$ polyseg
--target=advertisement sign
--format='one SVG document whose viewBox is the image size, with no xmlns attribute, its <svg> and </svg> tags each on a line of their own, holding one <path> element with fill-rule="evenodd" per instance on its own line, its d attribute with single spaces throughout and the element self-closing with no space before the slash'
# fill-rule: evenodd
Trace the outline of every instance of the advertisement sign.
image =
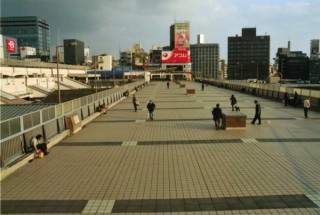
<svg viewBox="0 0 320 215">
<path fill-rule="evenodd" d="M 178 50 L 189 50 L 190 48 L 190 27 L 189 23 L 176 23 L 175 26 L 175 49 Z"/>
<path fill-rule="evenodd" d="M 9 52 L 14 52 L 15 54 L 16 50 L 16 44 L 15 40 L 7 39 L 6 38 L 7 50 Z"/>
<path fill-rule="evenodd" d="M 163 51 L 162 54 L 162 63 L 190 63 L 190 51 L 184 50 L 186 51 L 180 50 L 175 50 L 173 51 Z"/>
<path fill-rule="evenodd" d="M 23 59 L 27 57 L 28 56 L 35 56 L 36 54 L 36 48 L 30 47 L 20 47 L 20 51 L 21 59 Z"/>
</svg>

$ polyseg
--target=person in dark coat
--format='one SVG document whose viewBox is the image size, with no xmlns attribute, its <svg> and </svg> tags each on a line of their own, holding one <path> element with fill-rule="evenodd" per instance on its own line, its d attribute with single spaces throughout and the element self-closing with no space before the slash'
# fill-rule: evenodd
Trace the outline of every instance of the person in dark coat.
<svg viewBox="0 0 320 215">
<path fill-rule="evenodd" d="M 237 101 L 234 95 L 231 95 L 230 99 L 231 101 L 232 111 L 234 111 L 234 107 L 237 103 Z"/>
<path fill-rule="evenodd" d="M 217 131 L 218 130 L 221 129 L 222 115 L 222 111 L 219 104 L 216 104 L 216 106 L 212 111 L 213 119 L 215 123 L 215 127 Z"/>
<path fill-rule="evenodd" d="M 254 101 L 255 105 L 255 116 L 251 123 L 251 124 L 255 124 L 255 122 L 258 118 L 258 124 L 261 125 L 261 107 L 257 100 Z"/>
<path fill-rule="evenodd" d="M 138 101 L 136 97 L 135 96 L 134 94 L 132 100 L 135 112 L 137 112 Z"/>
<path fill-rule="evenodd" d="M 285 92 L 284 97 L 284 105 L 287 106 L 288 105 L 289 97 L 287 92 Z"/>
<path fill-rule="evenodd" d="M 167 83 L 167 87 L 169 90 L 170 85 L 169 80 Z"/>
<path fill-rule="evenodd" d="M 299 95 L 295 90 L 294 97 L 294 107 L 297 107 L 299 103 Z"/>
<path fill-rule="evenodd" d="M 154 120 L 154 113 L 153 115 L 156 105 L 151 101 L 153 100 L 150 100 L 147 106 L 147 108 L 149 112 L 149 118 L 150 120 Z"/>
<path fill-rule="evenodd" d="M 204 83 L 202 83 L 201 88 L 202 86 L 202 91 L 204 91 Z"/>
</svg>

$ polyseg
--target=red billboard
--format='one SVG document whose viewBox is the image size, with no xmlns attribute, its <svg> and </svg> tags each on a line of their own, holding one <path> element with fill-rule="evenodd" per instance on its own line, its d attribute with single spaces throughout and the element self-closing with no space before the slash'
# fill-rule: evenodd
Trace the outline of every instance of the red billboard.
<svg viewBox="0 0 320 215">
<path fill-rule="evenodd" d="M 15 54 L 16 51 L 17 46 L 16 48 L 16 42 L 15 41 L 10 39 L 6 39 L 7 49 L 8 52 L 14 52 Z"/>
<path fill-rule="evenodd" d="M 176 50 L 172 51 L 162 51 L 162 63 L 190 63 L 190 51 L 186 50 Z"/>
</svg>

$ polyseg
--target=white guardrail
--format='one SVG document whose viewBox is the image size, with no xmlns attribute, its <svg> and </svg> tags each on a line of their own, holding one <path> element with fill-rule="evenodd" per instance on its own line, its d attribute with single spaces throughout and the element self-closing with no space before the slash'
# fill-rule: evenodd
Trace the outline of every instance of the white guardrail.
<svg viewBox="0 0 320 215">
<path fill-rule="evenodd" d="M 30 138 L 34 135 L 40 133 L 44 135 L 45 141 L 59 134 L 67 129 L 65 125 L 65 116 L 77 113 L 82 121 L 91 115 L 96 112 L 96 108 L 102 104 L 111 105 L 121 99 L 127 91 L 131 92 L 138 88 L 145 86 L 148 83 L 144 80 L 139 80 L 132 83 L 86 96 L 56 105 L 50 107 L 10 119 L 2 121 L 0 122 L 1 130 L 1 142 L 0 140 L 1 152 L 0 163 L 2 168 L 10 164 L 16 160 L 19 159 L 28 153 L 26 149 L 30 144 Z"/>
</svg>

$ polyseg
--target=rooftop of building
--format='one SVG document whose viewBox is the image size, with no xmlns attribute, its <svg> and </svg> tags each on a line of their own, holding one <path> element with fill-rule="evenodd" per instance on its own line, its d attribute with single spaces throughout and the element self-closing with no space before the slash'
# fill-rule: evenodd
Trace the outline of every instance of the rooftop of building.
<svg viewBox="0 0 320 215">
<path fill-rule="evenodd" d="M 154 213 L 174 214 L 320 214 L 320 164 L 319 112 L 309 111 L 309 118 L 304 118 L 303 109 L 284 105 L 280 102 L 218 87 L 206 86 L 201 92 L 201 84 L 193 82 L 182 82 L 186 88 L 172 82 L 168 90 L 166 82 L 152 82 L 135 94 L 140 102 L 137 113 L 133 109 L 131 96 L 127 98 L 98 117 L 77 133 L 69 136 L 50 150 L 50 154 L 42 159 L 35 159 L 1 181 L 1 209 L 4 214 L 34 213 L 49 214 L 99 214 Z M 235 95 L 242 114 L 247 115 L 246 128 L 242 130 L 215 130 L 211 113 L 212 107 L 219 103 L 224 113 L 231 111 L 230 100 L 231 93 Z M 249 124 L 254 115 L 254 100 L 258 100 L 262 107 L 262 125 Z M 153 121 L 149 120 L 146 105 L 150 99 L 155 102 L 156 107 Z M 186 89 L 195 89 L 195 95 L 186 95 Z"/>
</svg>

